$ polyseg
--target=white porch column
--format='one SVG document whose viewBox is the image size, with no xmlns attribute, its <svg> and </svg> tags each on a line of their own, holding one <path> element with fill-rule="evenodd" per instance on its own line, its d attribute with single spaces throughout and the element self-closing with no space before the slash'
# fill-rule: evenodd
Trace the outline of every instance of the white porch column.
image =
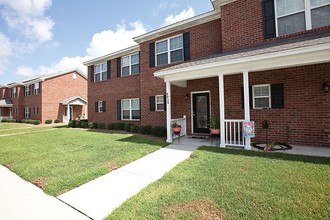
<svg viewBox="0 0 330 220">
<path fill-rule="evenodd" d="M 67 122 L 71 121 L 70 120 L 70 116 L 71 118 L 70 113 L 70 106 L 68 103 L 67 108 Z"/>
<path fill-rule="evenodd" d="M 243 71 L 243 78 L 244 96 L 244 109 L 245 121 L 250 121 L 250 108 L 249 91 L 249 76 L 248 71 Z M 251 150 L 251 138 L 249 137 L 247 138 L 245 138 L 245 146 L 244 148 L 248 150 Z"/>
<path fill-rule="evenodd" d="M 83 108 L 84 106 L 84 116 L 85 114 L 84 119 L 88 119 L 87 115 L 87 111 L 88 105 L 84 105 Z"/>
<path fill-rule="evenodd" d="M 171 83 L 167 81 L 166 82 L 166 112 L 167 130 L 167 138 L 166 142 L 171 143 L 173 142 L 172 137 L 171 120 Z"/>
<path fill-rule="evenodd" d="M 224 98 L 224 75 L 220 75 L 218 76 L 219 82 L 219 98 L 220 116 L 220 147 L 226 147 L 225 144 L 225 115 Z"/>
</svg>

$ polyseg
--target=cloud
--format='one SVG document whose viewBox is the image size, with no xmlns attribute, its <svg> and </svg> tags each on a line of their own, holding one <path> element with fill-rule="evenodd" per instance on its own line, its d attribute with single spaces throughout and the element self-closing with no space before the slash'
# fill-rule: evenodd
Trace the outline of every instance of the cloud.
<svg viewBox="0 0 330 220">
<path fill-rule="evenodd" d="M 105 30 L 101 32 L 94 34 L 89 45 L 86 49 L 86 55 L 82 56 L 70 57 L 63 57 L 60 61 L 49 66 L 40 65 L 40 66 L 34 69 L 32 67 L 24 66 L 19 66 L 16 70 L 16 74 L 26 77 L 33 77 L 52 73 L 60 71 L 63 71 L 74 68 L 78 68 L 86 73 L 88 68 L 82 64 L 84 61 L 103 55 L 117 51 L 132 46 L 136 44 L 132 39 L 134 37 L 142 34 L 147 31 L 145 26 L 139 21 L 136 21 L 129 24 L 128 28 L 124 21 L 123 23 L 117 25 L 117 30 Z"/>
<path fill-rule="evenodd" d="M 184 9 L 183 11 L 176 15 L 170 15 L 166 17 L 164 22 L 163 22 L 161 26 L 163 27 L 180 21 L 190 18 L 196 15 L 192 7 L 187 8 L 189 9 Z"/>
<path fill-rule="evenodd" d="M 10 41 L 5 35 L 0 32 L 0 74 L 1 74 L 5 71 L 5 67 L 8 61 L 8 57 L 12 55 L 12 45 Z"/>
<path fill-rule="evenodd" d="M 88 48 L 86 50 L 87 54 L 92 57 L 96 57 L 102 55 L 110 53 L 132 46 L 136 44 L 132 38 L 136 36 L 140 35 L 146 32 L 146 28 L 140 21 L 136 21 L 129 24 L 128 28 L 124 22 L 121 24 L 117 24 L 117 28 L 115 31 L 111 30 L 106 30 L 99 33 L 94 34 Z"/>
<path fill-rule="evenodd" d="M 52 5 L 52 1 L 50 0 L 0 0 L 0 5 L 4 6 L 1 14 L 4 19 L 9 27 L 18 31 L 22 35 L 26 37 L 33 42 L 38 43 L 43 43 L 52 40 L 53 35 L 52 31 L 55 23 L 51 18 L 44 15 L 46 10 Z"/>
<path fill-rule="evenodd" d="M 153 9 L 153 15 L 154 17 L 158 16 L 159 12 L 159 11 L 169 8 L 175 7 L 177 4 L 174 2 L 169 4 L 168 2 L 161 2 L 156 9 Z"/>
</svg>

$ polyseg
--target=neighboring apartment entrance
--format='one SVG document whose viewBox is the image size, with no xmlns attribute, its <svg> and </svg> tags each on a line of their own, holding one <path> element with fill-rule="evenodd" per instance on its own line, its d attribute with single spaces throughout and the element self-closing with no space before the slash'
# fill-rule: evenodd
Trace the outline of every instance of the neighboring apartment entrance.
<svg viewBox="0 0 330 220">
<path fill-rule="evenodd" d="M 70 122 L 68 121 L 73 120 L 73 107 L 70 107 L 69 106 L 70 110 L 70 118 L 67 118 L 67 122 Z M 68 107 L 64 107 L 66 108 L 65 109 L 64 116 L 67 116 L 67 109 Z"/>
<path fill-rule="evenodd" d="M 208 123 L 210 119 L 210 93 L 208 92 L 201 92 L 197 93 L 192 93 L 192 111 L 193 129 L 193 133 L 207 133 L 211 132 L 209 130 Z"/>
</svg>

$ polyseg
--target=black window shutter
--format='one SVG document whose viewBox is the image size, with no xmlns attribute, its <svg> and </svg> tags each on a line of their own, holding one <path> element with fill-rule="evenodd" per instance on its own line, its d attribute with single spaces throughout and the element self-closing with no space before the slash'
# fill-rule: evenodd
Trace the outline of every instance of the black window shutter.
<svg viewBox="0 0 330 220">
<path fill-rule="evenodd" d="M 117 120 L 121 120 L 121 100 L 117 100 Z"/>
<path fill-rule="evenodd" d="M 150 43 L 149 46 L 149 61 L 150 67 L 155 67 L 155 43 Z"/>
<path fill-rule="evenodd" d="M 284 108 L 284 84 L 272 84 L 271 87 L 271 108 Z"/>
<path fill-rule="evenodd" d="M 250 109 L 254 108 L 253 107 L 253 99 L 252 90 L 252 86 L 249 86 L 249 97 Z M 241 97 L 242 109 L 244 109 L 244 87 L 241 87 Z"/>
<path fill-rule="evenodd" d="M 183 34 L 183 38 L 184 54 L 184 60 L 186 61 L 191 59 L 190 56 L 190 32 L 187 32 Z"/>
<path fill-rule="evenodd" d="M 95 112 L 98 112 L 98 102 L 95 102 Z"/>
<path fill-rule="evenodd" d="M 166 95 L 164 95 L 164 111 L 168 110 L 167 109 Z"/>
<path fill-rule="evenodd" d="M 107 79 L 110 79 L 111 77 L 111 60 L 108 60 L 107 63 Z"/>
<path fill-rule="evenodd" d="M 106 112 L 106 101 L 103 101 L 102 104 L 102 112 Z"/>
<path fill-rule="evenodd" d="M 94 82 L 94 65 L 90 66 L 89 65 L 89 69 L 90 75 L 89 73 L 90 78 L 90 82 Z"/>
<path fill-rule="evenodd" d="M 118 58 L 117 59 L 117 77 L 121 77 L 121 57 L 120 57 Z"/>
<path fill-rule="evenodd" d="M 155 96 L 150 96 L 149 99 L 150 111 L 155 111 L 155 103 L 156 105 L 155 100 Z"/>
<path fill-rule="evenodd" d="M 275 20 L 275 15 L 274 0 L 263 0 L 262 4 L 263 14 L 264 35 L 265 39 L 270 38 L 276 37 Z"/>
</svg>

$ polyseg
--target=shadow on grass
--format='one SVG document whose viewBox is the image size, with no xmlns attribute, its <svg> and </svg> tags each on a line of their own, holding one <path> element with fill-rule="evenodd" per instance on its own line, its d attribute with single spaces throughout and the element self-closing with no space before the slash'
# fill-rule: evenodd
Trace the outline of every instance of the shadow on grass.
<svg viewBox="0 0 330 220">
<path fill-rule="evenodd" d="M 307 163 L 320 164 L 330 165 L 330 158 L 326 157 L 311 156 L 301 155 L 292 154 L 278 153 L 268 153 L 262 152 L 250 151 L 239 149 L 226 149 L 213 147 L 203 146 L 199 148 L 197 150 L 224 154 L 237 155 L 247 156 L 252 157 L 261 157 L 271 159 L 277 159 L 281 160 L 294 161 Z"/>
<path fill-rule="evenodd" d="M 64 128 L 69 128 L 68 125 L 55 125 L 51 127 L 59 129 Z"/>
<path fill-rule="evenodd" d="M 132 136 L 123 138 L 121 139 L 116 140 L 116 141 L 123 142 L 128 142 L 138 144 L 149 144 L 164 147 L 168 145 L 166 142 L 158 140 L 154 140 L 152 136 L 148 137 L 132 134 Z"/>
</svg>

